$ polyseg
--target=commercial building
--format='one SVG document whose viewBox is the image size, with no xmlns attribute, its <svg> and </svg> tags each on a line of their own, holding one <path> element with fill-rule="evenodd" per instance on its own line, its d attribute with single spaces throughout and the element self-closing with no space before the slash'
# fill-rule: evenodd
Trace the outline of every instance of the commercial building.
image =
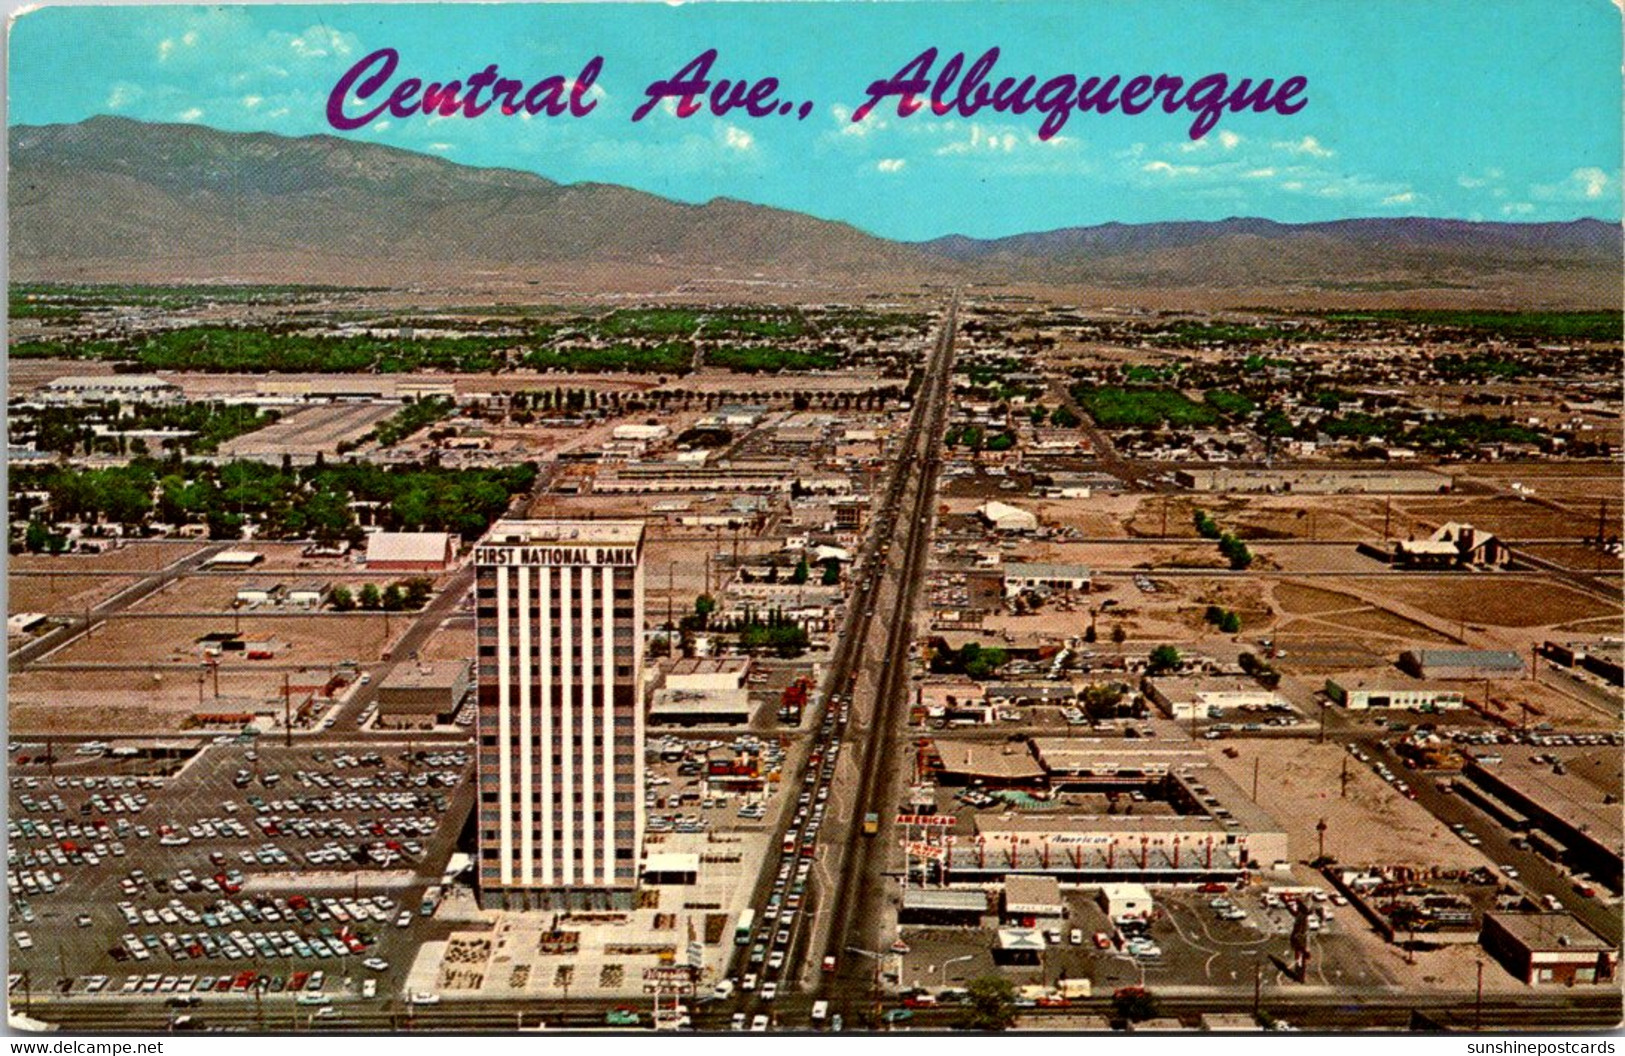
<svg viewBox="0 0 1625 1056">
<path fill-rule="evenodd" d="M 1011 874 L 1004 878 L 1001 912 L 1002 918 L 1007 921 L 1018 921 L 1030 927 L 1040 920 L 1059 920 L 1065 916 L 1066 908 L 1061 896 L 1059 882 L 1054 876 L 1042 876 Z"/>
<path fill-rule="evenodd" d="M 978 507 L 976 512 L 992 529 L 1002 532 L 1032 532 L 1038 528 L 1038 519 L 1035 513 L 998 501 L 989 501 Z"/>
<path fill-rule="evenodd" d="M 264 555 L 260 552 L 237 550 L 227 550 L 216 554 L 204 562 L 203 568 L 210 571 L 246 570 L 264 561 Z"/>
<path fill-rule="evenodd" d="M 1603 638 L 1594 640 L 1561 642 L 1546 640 L 1541 647 L 1542 656 L 1563 667 L 1580 667 L 1617 686 L 1625 685 L 1625 647 L 1619 638 Z"/>
<path fill-rule="evenodd" d="M 1451 491 L 1452 481 L 1448 477 L 1427 470 L 1280 469 L 1204 468 L 1175 470 L 1175 481 L 1179 486 L 1198 491 L 1223 492 L 1273 492 L 1311 494 L 1433 494 Z"/>
<path fill-rule="evenodd" d="M 456 539 L 450 532 L 377 532 L 368 536 L 365 561 L 368 571 L 414 572 L 434 573 L 443 571 L 456 562 Z"/>
<path fill-rule="evenodd" d="M 1407 651 L 1401 655 L 1399 662 L 1401 669 L 1419 678 L 1449 680 L 1474 680 L 1516 678 L 1525 673 L 1522 658 L 1515 652 L 1499 650 L 1444 649 Z"/>
<path fill-rule="evenodd" d="M 1167 716 L 1180 721 L 1203 720 L 1224 716 L 1232 711 L 1263 712 L 1290 712 L 1291 708 L 1283 696 L 1249 679 L 1181 678 L 1145 679 L 1144 686 L 1147 697 Z"/>
<path fill-rule="evenodd" d="M 41 386 L 36 395 L 43 403 L 80 404 L 113 401 L 156 404 L 180 402 L 185 398 L 180 385 L 152 375 L 112 374 L 87 376 L 60 376 Z"/>
<path fill-rule="evenodd" d="M 1351 679 L 1345 677 L 1342 682 L 1328 678 L 1325 683 L 1325 692 L 1332 701 L 1350 710 L 1363 710 L 1381 708 L 1433 712 L 1464 708 L 1464 696 L 1460 690 L 1421 682 L 1409 682 L 1397 678 Z"/>
<path fill-rule="evenodd" d="M 1111 920 L 1116 921 L 1126 918 L 1146 919 L 1154 912 L 1155 906 L 1152 894 L 1145 885 L 1138 883 L 1108 883 L 1101 886 L 1100 902 L 1104 911 Z"/>
<path fill-rule="evenodd" d="M 475 549 L 479 712 L 479 878 L 483 902 L 517 909 L 630 908 L 634 901 L 644 829 L 643 612 L 642 526 L 641 522 L 502 520 Z"/>
<path fill-rule="evenodd" d="M 471 682 L 468 663 L 461 661 L 435 661 L 399 664 L 381 682 L 378 689 L 378 723 L 379 727 L 425 729 L 451 723 L 468 693 Z"/>
<path fill-rule="evenodd" d="M 1015 873 L 1051 877 L 1065 883 L 1193 883 L 1211 880 L 1230 881 L 1290 859 L 1287 835 L 1275 820 L 1192 744 L 1133 744 L 1096 738 L 1036 738 L 1025 758 L 1006 745 L 936 744 L 946 766 L 959 765 L 961 775 L 988 773 L 980 782 L 987 787 L 1035 788 L 1041 800 L 1044 790 L 1085 794 L 1070 810 L 1001 811 L 974 815 L 975 836 L 951 843 L 941 871 L 948 883 L 990 883 Z M 1026 775 L 1035 763 L 1041 776 L 1036 780 Z M 938 783 L 951 785 L 945 770 Z"/>
<path fill-rule="evenodd" d="M 988 912 L 988 896 L 984 891 L 973 889 L 945 889 L 922 887 L 911 887 L 904 891 L 898 917 L 899 924 L 925 926 L 954 926 L 977 927 Z"/>
<path fill-rule="evenodd" d="M 1529 985 L 1575 985 L 1610 983 L 1616 976 L 1619 951 L 1567 912 L 1548 913 L 1491 913 L 1486 915 L 1480 938 L 1484 949 L 1504 965 L 1513 975 Z"/>
<path fill-rule="evenodd" d="M 1524 753 L 1509 753 L 1501 762 L 1472 761 L 1462 771 L 1466 778 L 1563 845 L 1563 857 L 1573 868 L 1586 871 L 1618 891 L 1625 882 L 1625 823 L 1619 806 L 1625 795 L 1617 748 L 1557 749 L 1542 752 L 1540 763 Z"/>
<path fill-rule="evenodd" d="M 1010 597 L 1028 590 L 1046 592 L 1089 592 L 1093 576 L 1091 570 L 1081 565 L 1053 563 L 1008 563 L 1003 568 L 1003 580 L 1004 596 Z"/>
</svg>

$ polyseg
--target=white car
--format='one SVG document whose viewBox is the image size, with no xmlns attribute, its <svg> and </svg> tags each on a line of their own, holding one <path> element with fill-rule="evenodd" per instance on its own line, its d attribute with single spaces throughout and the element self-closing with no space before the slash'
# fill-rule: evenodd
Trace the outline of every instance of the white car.
<svg viewBox="0 0 1625 1056">
<path fill-rule="evenodd" d="M 441 999 L 440 995 L 432 993 L 420 992 L 413 992 L 408 999 L 410 1004 L 417 1005 L 435 1005 L 440 1003 Z"/>
<path fill-rule="evenodd" d="M 764 1033 L 768 1031 L 769 1021 L 768 1015 L 763 1014 L 756 1014 L 752 1021 L 750 1031 L 755 1032 Z"/>
<path fill-rule="evenodd" d="M 776 998 L 778 990 L 776 982 L 769 981 L 762 986 L 760 997 L 765 1001 L 771 1001 Z"/>
<path fill-rule="evenodd" d="M 383 972 L 389 970 L 389 962 L 379 957 L 370 957 L 362 962 L 364 966 L 374 971 Z"/>
<path fill-rule="evenodd" d="M 743 1032 L 746 1028 L 746 1014 L 742 1012 L 735 1012 L 731 1018 L 730 1029 L 735 1032 Z"/>
</svg>

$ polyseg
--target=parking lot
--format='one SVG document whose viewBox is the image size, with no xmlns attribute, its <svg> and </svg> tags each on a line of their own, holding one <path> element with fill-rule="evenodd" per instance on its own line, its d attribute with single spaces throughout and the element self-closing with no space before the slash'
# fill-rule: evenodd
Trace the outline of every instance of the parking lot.
<svg viewBox="0 0 1625 1056">
<path fill-rule="evenodd" d="M 1168 993 L 1184 988 L 1251 984 L 1256 972 L 1262 986 L 1295 986 L 1289 975 L 1294 908 L 1301 901 L 1309 907 L 1310 985 L 1358 985 L 1382 983 L 1386 977 L 1367 961 L 1352 932 L 1365 926 L 1343 897 L 1329 890 L 1255 884 L 1202 891 L 1191 888 L 1155 888 L 1156 911 L 1147 923 L 1109 920 L 1091 888 L 1067 891 L 1065 918 L 1033 922 L 1045 933 L 1046 946 L 1039 966 L 996 968 L 992 954 L 994 928 L 904 927 L 900 935 L 909 952 L 886 962 L 887 975 L 902 967 L 897 984 L 904 993 L 939 994 L 989 972 L 1001 973 L 1033 1000 L 1041 989 L 1055 993 L 1064 981 L 1089 980 L 1096 995 L 1139 984 Z"/>
<path fill-rule="evenodd" d="M 424 749 L 404 743 L 284 747 L 237 736 L 208 742 L 168 776 L 152 765 L 58 749 L 52 774 L 35 764 L 12 768 L 8 856 L 13 975 L 36 991 L 101 992 L 174 998 L 210 991 L 281 993 L 341 990 L 392 993 L 421 941 L 446 930 L 421 913 L 423 891 L 440 876 L 458 834 L 444 819 L 466 816 L 472 752 L 462 745 Z"/>
</svg>

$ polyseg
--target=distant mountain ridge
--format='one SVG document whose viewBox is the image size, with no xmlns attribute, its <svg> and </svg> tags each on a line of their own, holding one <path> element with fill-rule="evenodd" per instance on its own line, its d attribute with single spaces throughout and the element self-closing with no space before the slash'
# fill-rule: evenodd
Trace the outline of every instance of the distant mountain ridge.
<svg viewBox="0 0 1625 1056">
<path fill-rule="evenodd" d="M 290 137 L 101 116 L 70 124 L 10 128 L 11 274 L 21 280 L 188 281 L 245 277 L 294 282 L 430 277 L 443 284 L 591 268 L 608 284 L 623 273 L 782 278 L 829 277 L 903 285 L 924 282 L 1089 284 L 1106 287 L 1298 289 L 1461 288 L 1492 299 L 1519 290 L 1602 290 L 1600 305 L 1619 302 L 1622 227 L 1596 220 L 1538 224 L 1481 223 L 1421 218 L 1361 219 L 1292 225 L 1256 218 L 1139 224 L 1110 223 L 984 239 L 953 235 L 916 243 L 885 240 L 844 223 L 723 197 L 693 206 L 611 183 L 562 185 L 530 172 L 475 167 L 398 148 L 322 135 Z"/>
</svg>

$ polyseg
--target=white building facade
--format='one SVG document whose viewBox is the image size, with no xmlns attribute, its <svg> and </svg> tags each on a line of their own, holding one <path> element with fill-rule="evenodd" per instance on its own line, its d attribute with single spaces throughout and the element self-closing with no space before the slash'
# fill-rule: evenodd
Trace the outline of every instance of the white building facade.
<svg viewBox="0 0 1625 1056">
<path fill-rule="evenodd" d="M 558 909 L 630 908 L 636 887 L 644 831 L 643 590 L 641 522 L 499 521 L 476 550 L 479 782 L 479 872 L 482 903 L 513 908 Z"/>
</svg>

